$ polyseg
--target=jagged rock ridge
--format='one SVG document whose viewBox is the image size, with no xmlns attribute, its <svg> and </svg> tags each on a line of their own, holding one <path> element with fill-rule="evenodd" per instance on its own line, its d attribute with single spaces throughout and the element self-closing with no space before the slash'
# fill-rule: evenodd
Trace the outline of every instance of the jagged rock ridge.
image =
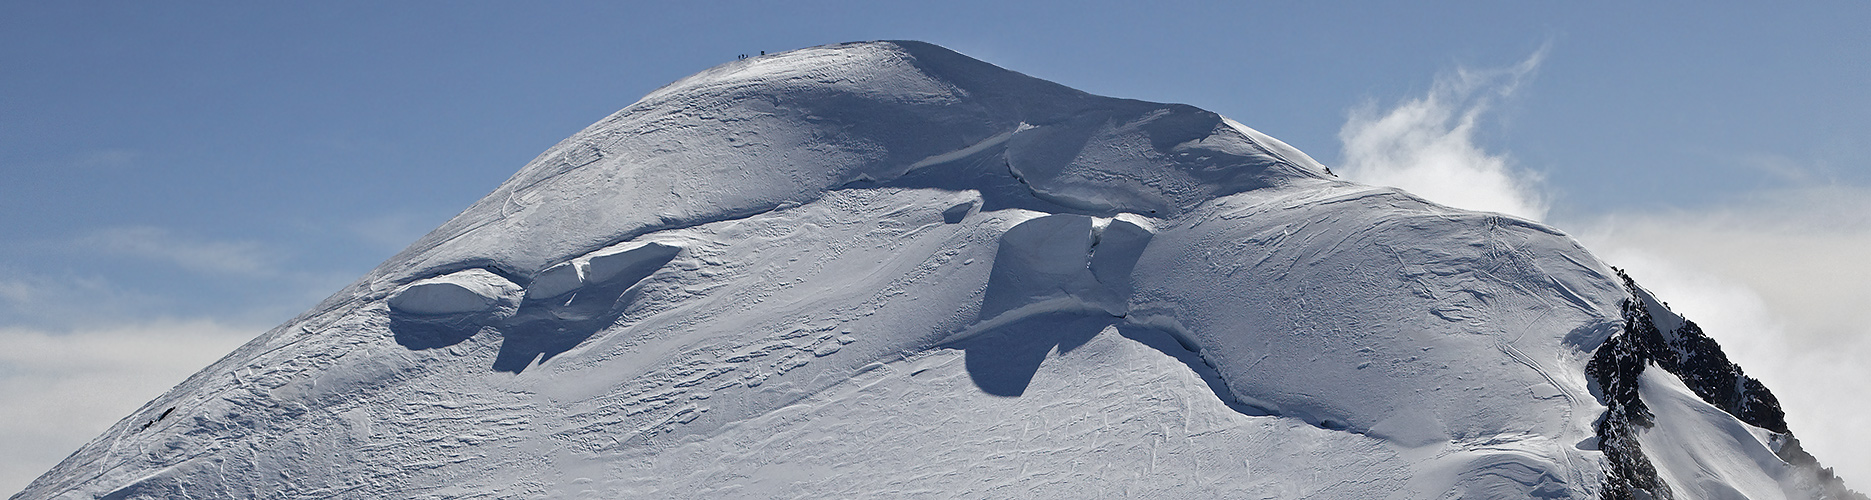
<svg viewBox="0 0 1871 500">
<path fill-rule="evenodd" d="M 1674 375 L 1701 400 L 1745 423 L 1766 432 L 1766 443 L 1776 456 L 1792 467 L 1797 490 L 1814 498 L 1862 499 L 1867 497 L 1847 488 L 1842 481 L 1799 446 L 1797 438 L 1788 430 L 1780 403 L 1762 383 L 1748 376 L 1693 322 L 1676 315 L 1622 270 L 1614 270 L 1632 295 L 1621 303 L 1623 329 L 1598 348 L 1587 368 L 1609 409 L 1596 426 L 1601 446 L 1611 464 L 1603 499 L 1672 498 L 1672 494 L 1638 444 L 1637 433 L 1656 424 L 1655 417 L 1638 393 L 1643 370 L 1654 365 Z M 1675 326 L 1661 329 L 1658 318 Z"/>
</svg>

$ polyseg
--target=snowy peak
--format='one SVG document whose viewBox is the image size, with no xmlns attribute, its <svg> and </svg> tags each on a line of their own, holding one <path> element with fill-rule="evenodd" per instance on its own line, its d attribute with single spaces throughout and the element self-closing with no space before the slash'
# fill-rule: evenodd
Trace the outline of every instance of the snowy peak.
<svg viewBox="0 0 1871 500">
<path fill-rule="evenodd" d="M 1007 207 L 1108 216 L 1123 212 L 1176 215 L 1215 197 L 1293 181 L 1328 177 L 1324 167 L 1290 147 L 1213 113 L 1188 106 L 1099 97 L 990 65 L 933 45 L 917 42 L 868 42 L 809 48 L 728 63 L 666 86 L 546 151 L 486 198 L 401 255 L 405 280 L 471 266 L 491 265 L 526 277 L 570 256 L 653 231 L 718 221 L 812 201 L 837 188 L 889 186 L 979 190 L 991 210 Z M 467 255 L 435 248 L 443 242 L 466 239 L 474 244 L 450 246 L 500 250 L 495 255 Z"/>
<path fill-rule="evenodd" d="M 1801 455 L 1771 401 L 1693 329 L 1562 233 L 1534 222 L 1436 205 L 1398 190 L 1343 183 L 1302 153 L 1240 124 L 1195 107 L 1092 96 L 917 42 L 869 42 L 809 48 L 725 64 L 667 86 L 551 148 L 459 216 L 314 309 L 261 336 L 127 418 L 31 485 L 19 498 L 559 498 L 572 497 L 733 498 L 868 497 L 930 492 L 959 498 L 1131 496 L 1253 498 L 1703 498 L 1807 496 L 1837 483 L 1786 464 Z"/>
</svg>

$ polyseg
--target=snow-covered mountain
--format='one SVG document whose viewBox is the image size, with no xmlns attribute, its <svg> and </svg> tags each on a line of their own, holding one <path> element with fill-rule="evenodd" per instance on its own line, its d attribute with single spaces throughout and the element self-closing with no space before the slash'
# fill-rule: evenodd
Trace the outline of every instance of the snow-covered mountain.
<svg viewBox="0 0 1871 500">
<path fill-rule="evenodd" d="M 1699 329 L 1557 230 L 1513 217 L 1446 208 L 1394 189 L 1346 183 L 1303 153 L 1241 124 L 1195 107 L 1093 96 L 918 42 L 870 42 L 810 48 L 729 63 L 671 84 L 551 148 L 475 205 L 320 305 L 256 339 L 118 423 L 13 498 L 713 498 L 886 497 L 1021 498 L 1844 498 L 1853 496 L 1798 447 L 1769 391 L 1741 373 Z"/>
</svg>

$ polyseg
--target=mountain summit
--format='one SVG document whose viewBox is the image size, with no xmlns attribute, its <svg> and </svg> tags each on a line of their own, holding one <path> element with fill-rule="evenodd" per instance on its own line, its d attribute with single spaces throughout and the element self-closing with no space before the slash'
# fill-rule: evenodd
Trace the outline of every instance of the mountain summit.
<svg viewBox="0 0 1871 500">
<path fill-rule="evenodd" d="M 1523 219 L 1438 206 L 1399 190 L 1346 183 L 1303 153 L 1239 123 L 1195 107 L 1094 96 L 917 42 L 866 42 L 809 48 L 727 63 L 668 85 L 552 147 L 476 204 L 318 306 L 258 338 L 136 411 L 13 498 L 724 498 L 830 497 L 1081 498 L 1097 496 L 1287 498 L 1809 498 L 1850 495 L 1798 448 L 1769 392 L 1735 368 L 1705 335 L 1559 231 Z"/>
</svg>

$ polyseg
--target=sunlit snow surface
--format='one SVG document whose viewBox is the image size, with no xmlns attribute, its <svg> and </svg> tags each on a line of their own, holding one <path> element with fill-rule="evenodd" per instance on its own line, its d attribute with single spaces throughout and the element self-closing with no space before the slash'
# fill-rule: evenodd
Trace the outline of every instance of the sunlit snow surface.
<svg viewBox="0 0 1871 500">
<path fill-rule="evenodd" d="M 138 411 L 34 483 L 19 498 L 870 497 L 1595 498 L 1604 476 L 1591 425 L 1604 410 L 1583 375 L 1589 353 L 1618 328 L 1618 302 L 1627 296 L 1608 268 L 1562 234 L 1530 221 L 1440 207 L 1399 191 L 1340 182 L 1302 152 L 1199 108 L 1098 97 L 1020 75 L 924 43 L 883 42 L 811 48 L 729 63 L 672 84 L 550 149 L 483 200 L 316 308 L 259 338 Z M 1764 460 L 1758 439 L 1700 443 L 1738 468 Z M 1659 416 L 1732 431 L 1739 422 L 1682 404 Z M 1773 492 L 1770 462 L 1732 488 Z M 1652 434 L 1644 446 L 1664 446 L 1681 436 Z"/>
</svg>

